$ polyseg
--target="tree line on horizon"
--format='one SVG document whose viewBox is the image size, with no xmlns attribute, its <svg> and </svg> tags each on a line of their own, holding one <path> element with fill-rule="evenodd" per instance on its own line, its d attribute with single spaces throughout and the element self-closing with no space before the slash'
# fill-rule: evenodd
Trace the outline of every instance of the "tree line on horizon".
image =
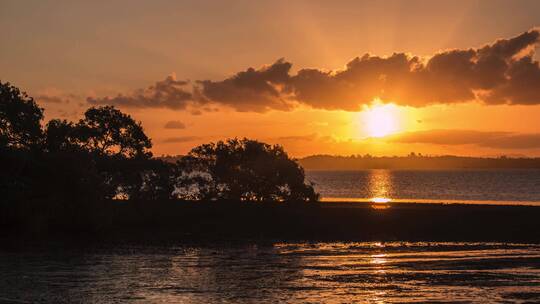
<svg viewBox="0 0 540 304">
<path fill-rule="evenodd" d="M 151 151 L 152 143 L 141 125 L 130 116 L 111 106 L 90 107 L 79 121 L 52 119 L 43 126 L 44 112 L 30 96 L 11 84 L 0 82 L 0 185 L 2 195 L 1 212 L 6 221 L 32 214 L 36 217 L 42 216 L 49 219 L 58 216 L 83 217 L 87 214 L 95 214 L 100 205 L 116 200 L 136 201 L 141 202 L 171 200 L 265 202 L 283 202 L 290 203 L 318 201 L 319 197 L 312 185 L 306 182 L 303 168 L 278 145 L 270 145 L 250 139 L 231 139 L 201 145 L 192 149 L 188 154 L 173 163 L 153 157 Z"/>
<path fill-rule="evenodd" d="M 299 159 L 298 162 L 307 170 L 354 170 L 377 169 L 529 169 L 540 168 L 540 158 L 529 158 L 525 157 L 515 158 L 504 156 L 493 158 L 458 156 L 448 155 L 438 156 L 434 156 L 411 153 L 407 156 L 387 156 L 355 155 L 347 156 L 325 155 L 313 155 Z"/>
<path fill-rule="evenodd" d="M 511 156 L 503 155 L 496 157 L 481 157 L 449 155 L 430 155 L 412 152 L 405 156 L 374 156 L 369 154 L 359 155 L 337 155 L 319 154 L 302 157 L 296 160 L 305 170 L 359 170 L 382 169 L 491 169 L 540 169 L 540 157 Z M 162 155 L 157 158 L 167 162 L 173 163 L 183 158 L 185 155 Z"/>
</svg>

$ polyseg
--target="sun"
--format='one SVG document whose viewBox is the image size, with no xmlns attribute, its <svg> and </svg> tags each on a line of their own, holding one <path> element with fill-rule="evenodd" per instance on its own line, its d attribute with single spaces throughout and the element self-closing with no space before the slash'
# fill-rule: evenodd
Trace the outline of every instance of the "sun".
<svg viewBox="0 0 540 304">
<path fill-rule="evenodd" d="M 398 109 L 396 105 L 392 104 L 375 104 L 362 112 L 362 124 L 366 133 L 371 137 L 383 137 L 397 132 L 399 128 L 398 123 Z"/>
</svg>

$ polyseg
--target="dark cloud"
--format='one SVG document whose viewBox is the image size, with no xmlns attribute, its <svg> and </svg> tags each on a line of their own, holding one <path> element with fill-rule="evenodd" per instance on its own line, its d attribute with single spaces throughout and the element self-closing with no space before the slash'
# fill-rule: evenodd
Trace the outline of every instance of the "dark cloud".
<svg viewBox="0 0 540 304">
<path fill-rule="evenodd" d="M 57 95 L 41 94 L 34 98 L 39 102 L 44 103 L 56 104 L 65 103 L 65 104 L 70 103 L 70 100 L 78 98 L 79 97 L 73 94 L 65 95 Z"/>
<path fill-rule="evenodd" d="M 169 121 L 165 123 L 164 128 L 167 129 L 185 129 L 186 127 L 186 126 L 183 122 L 179 121 Z"/>
<path fill-rule="evenodd" d="M 375 98 L 410 106 L 423 106 L 431 104 L 464 102 L 479 99 L 489 104 L 540 104 L 540 69 L 538 61 L 533 60 L 533 48 L 539 41 L 539 32 L 535 29 L 510 39 L 503 39 L 478 49 L 458 50 L 450 50 L 436 54 L 424 63 L 420 58 L 401 53 L 386 57 L 371 56 L 367 54 L 360 58 L 356 58 L 347 64 L 346 69 L 334 72 L 326 72 L 315 69 L 304 69 L 299 71 L 297 75 L 291 77 L 291 90 L 299 101 L 317 108 L 332 109 L 358 110 L 361 105 L 370 103 Z"/>
<path fill-rule="evenodd" d="M 498 86 L 490 92 L 486 94 L 485 98 L 486 102 L 495 104 L 500 103 L 511 104 L 534 105 L 540 103 L 540 69 L 537 61 L 533 61 L 532 57 L 528 56 L 513 62 L 512 63 L 508 70 L 506 79 Z"/>
<path fill-rule="evenodd" d="M 314 69 L 303 69 L 291 78 L 289 89 L 293 93 L 297 100 L 313 107 L 332 110 L 341 110 L 356 111 L 360 109 L 362 104 L 368 104 L 378 97 L 384 97 L 389 83 L 397 87 L 396 81 L 409 78 L 412 70 L 419 64 L 419 59 L 415 57 L 410 57 L 404 54 L 395 54 L 386 58 L 378 57 L 367 54 L 360 58 L 356 58 L 349 62 L 344 70 L 331 72 Z"/>
<path fill-rule="evenodd" d="M 203 114 L 204 113 L 200 110 L 196 109 L 192 109 L 190 112 L 191 115 L 198 116 Z"/>
<path fill-rule="evenodd" d="M 128 95 L 123 95 L 121 94 L 115 97 L 110 97 L 96 98 L 88 97 L 87 102 L 91 104 L 100 105 L 112 105 L 124 107 L 139 108 L 167 108 L 175 110 L 181 110 L 186 109 L 189 105 L 193 104 L 192 94 L 185 89 L 189 82 L 176 80 L 173 76 L 168 76 L 165 80 L 156 82 L 155 84 L 145 89 L 140 89 Z"/>
<path fill-rule="evenodd" d="M 64 99 L 58 96 L 39 95 L 35 98 L 38 102 L 47 103 L 63 103 L 64 101 Z"/>
<path fill-rule="evenodd" d="M 333 144 L 339 141 L 332 136 L 324 135 L 313 133 L 312 134 L 300 135 L 294 135 L 277 137 L 272 139 L 273 140 L 280 142 L 296 143 L 303 144 L 307 144 L 311 142 L 325 143 L 328 144 L 332 143 Z"/>
<path fill-rule="evenodd" d="M 313 141 L 317 139 L 318 139 L 319 136 L 315 133 L 307 135 L 298 135 L 286 136 L 278 137 L 277 140 L 282 141 Z"/>
<path fill-rule="evenodd" d="M 468 130 L 425 130 L 427 131 L 406 132 L 387 137 L 388 142 L 389 141 L 400 143 L 423 143 L 443 145 L 454 145 L 477 144 L 484 141 L 508 135 L 510 133 L 504 132 L 487 132 Z"/>
<path fill-rule="evenodd" d="M 282 59 L 271 65 L 256 69 L 249 68 L 221 81 L 199 80 L 188 91 L 182 88 L 188 84 L 170 77 L 144 90 L 139 90 L 128 96 L 120 95 L 116 97 L 88 98 L 89 103 L 100 104 L 112 104 L 136 107 L 164 107 L 174 109 L 184 109 L 190 104 L 192 113 L 198 114 L 209 106 L 227 106 L 239 111 L 264 112 L 270 110 L 292 110 L 298 103 L 320 109 L 357 111 L 377 98 L 383 101 L 404 105 L 418 107 L 434 104 L 458 103 L 478 100 L 488 104 L 540 104 L 540 63 L 534 59 L 534 52 L 540 38 L 540 32 L 534 29 L 512 38 L 498 40 L 491 44 L 478 48 L 448 50 L 435 54 L 427 59 L 403 53 L 396 53 L 386 58 L 368 54 L 351 60 L 343 70 L 327 71 L 315 68 L 301 69 L 294 75 L 290 73 L 292 64 Z"/>
<path fill-rule="evenodd" d="M 289 73 L 292 64 L 281 59 L 271 65 L 263 67 L 259 69 L 250 68 L 222 81 L 217 81 L 203 80 L 197 82 L 196 91 L 198 98 L 204 101 L 209 101 L 234 108 L 238 111 L 244 111 L 263 112 L 271 109 L 280 110 L 290 110 L 292 105 L 283 91 L 283 87 L 288 83 L 290 78 Z"/>
<path fill-rule="evenodd" d="M 387 137 L 384 140 L 395 143 L 414 143 L 444 145 L 474 145 L 491 148 L 504 149 L 540 149 L 540 134 L 536 133 L 532 134 L 523 134 L 508 132 L 493 132 L 466 130 L 426 130 L 428 131 L 407 132 Z"/>
<path fill-rule="evenodd" d="M 495 139 L 488 140 L 480 143 L 480 145 L 492 148 L 511 149 L 540 149 L 540 134 L 508 134 L 510 135 L 500 137 Z"/>
<path fill-rule="evenodd" d="M 162 141 L 164 143 L 180 143 L 196 141 L 201 139 L 201 137 L 195 136 L 181 136 L 177 137 L 173 137 L 167 138 Z"/>
</svg>

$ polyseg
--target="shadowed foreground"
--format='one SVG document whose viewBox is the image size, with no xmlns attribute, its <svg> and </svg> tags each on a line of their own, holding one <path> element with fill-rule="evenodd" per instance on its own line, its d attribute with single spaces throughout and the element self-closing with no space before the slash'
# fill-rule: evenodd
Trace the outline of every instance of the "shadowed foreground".
<svg viewBox="0 0 540 304">
<path fill-rule="evenodd" d="M 49 247 L 10 252 L 0 251 L 0 303 L 185 303 L 189 304 L 224 303 L 466 303 L 537 303 L 540 298 L 540 245 L 488 243 L 386 242 L 324 242 L 320 243 L 288 242 L 265 245 L 241 244 L 222 244 L 167 246 L 139 246 L 135 245 L 56 248 Z"/>
<path fill-rule="evenodd" d="M 296 240 L 317 241 L 339 240 L 344 241 L 487 241 L 540 243 L 540 208 L 527 206 L 497 206 L 396 203 L 385 209 L 375 209 L 373 205 L 365 203 L 325 203 L 301 205 L 253 204 L 228 202 L 206 203 L 193 203 L 173 201 L 158 202 L 109 202 L 102 207 L 104 216 L 95 219 L 99 222 L 72 226 L 68 223 L 34 223 L 33 229 L 28 229 L 31 225 L 3 231 L 9 236 L 25 236 L 29 238 L 67 238 L 82 241 L 92 240 L 151 243 L 156 242 L 255 241 L 292 241 Z"/>
</svg>

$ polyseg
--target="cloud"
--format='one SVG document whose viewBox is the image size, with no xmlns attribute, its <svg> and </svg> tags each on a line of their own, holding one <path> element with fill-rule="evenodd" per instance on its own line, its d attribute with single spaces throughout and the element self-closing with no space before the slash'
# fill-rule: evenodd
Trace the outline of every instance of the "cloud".
<svg viewBox="0 0 540 304">
<path fill-rule="evenodd" d="M 540 149 L 540 134 L 511 134 L 496 139 L 492 139 L 487 141 L 482 142 L 480 145 L 492 148 L 511 149 Z"/>
<path fill-rule="evenodd" d="M 186 127 L 186 125 L 180 121 L 168 121 L 164 126 L 165 129 L 185 129 Z"/>
<path fill-rule="evenodd" d="M 197 136 L 180 136 L 178 137 L 172 137 L 162 140 L 163 143 L 181 143 L 190 142 L 202 139 L 201 137 Z"/>
<path fill-rule="evenodd" d="M 225 106 L 241 112 L 265 112 L 270 110 L 289 111 L 302 104 L 316 109 L 358 111 L 375 99 L 407 106 L 420 107 L 435 104 L 445 104 L 478 101 L 488 104 L 531 105 L 540 103 L 540 64 L 534 58 L 535 48 L 540 40 L 540 30 L 533 29 L 512 38 L 498 40 L 490 44 L 477 48 L 446 50 L 425 58 L 404 53 L 396 53 L 387 57 L 366 54 L 349 61 L 344 69 L 331 71 L 314 68 L 302 68 L 295 74 L 291 73 L 292 63 L 281 59 L 270 65 L 259 68 L 249 68 L 222 80 L 199 80 L 191 84 L 170 77 L 146 89 L 136 90 L 133 94 L 114 97 L 88 98 L 88 102 L 95 104 L 110 104 L 135 107 L 163 107 L 182 111 L 189 106 L 192 113 L 199 114 L 210 106 Z M 184 89 L 189 85 L 189 90 Z"/>
<path fill-rule="evenodd" d="M 312 134 L 300 135 L 293 135 L 277 137 L 269 139 L 272 141 L 303 144 L 316 143 L 324 143 L 322 144 L 337 143 L 343 140 L 338 139 L 333 136 L 327 135 L 323 135 L 316 133 L 310 133 Z"/>
<path fill-rule="evenodd" d="M 87 102 L 94 105 L 111 105 L 132 108 L 166 108 L 176 110 L 184 110 L 190 105 L 194 103 L 192 97 L 192 93 L 188 92 L 185 88 L 189 83 L 186 81 L 182 81 L 176 80 L 174 76 L 168 76 L 165 80 L 156 82 L 155 84 L 144 89 L 139 89 L 128 95 L 124 95 L 120 94 L 115 97 L 107 97 L 98 98 L 88 97 Z"/>
<path fill-rule="evenodd" d="M 495 132 L 464 130 L 427 130 L 425 131 L 408 132 L 385 137 L 383 140 L 394 143 L 413 143 L 443 145 L 475 145 L 483 147 L 501 149 L 540 149 L 540 133 L 525 134 L 508 132 Z"/>
<path fill-rule="evenodd" d="M 278 137 L 277 140 L 282 141 L 313 141 L 319 138 L 318 134 L 314 133 L 313 134 L 303 135 L 295 135 Z"/>
<path fill-rule="evenodd" d="M 361 105 L 368 104 L 374 99 L 379 98 L 385 101 L 391 101 L 397 104 L 417 107 L 433 104 L 466 102 L 477 99 L 489 104 L 540 104 L 540 69 L 537 61 L 533 61 L 533 47 L 539 43 L 539 30 L 532 30 L 510 39 L 502 39 L 478 49 L 456 50 L 445 51 L 434 55 L 425 62 L 418 57 L 398 52 L 388 57 L 373 56 L 368 54 L 354 59 L 348 63 L 345 69 L 340 71 L 326 72 L 315 69 L 303 69 L 291 78 L 290 89 L 299 101 L 317 108 L 329 109 L 358 110 Z"/>
<path fill-rule="evenodd" d="M 53 103 L 57 104 L 62 103 L 69 103 L 69 99 L 65 99 L 59 96 L 40 95 L 35 98 L 35 99 L 40 102 L 45 103 Z"/>
<path fill-rule="evenodd" d="M 205 101 L 209 101 L 234 108 L 238 111 L 243 111 L 264 112 L 271 109 L 278 110 L 290 110 L 293 106 L 282 89 L 290 80 L 289 72 L 291 68 L 292 64 L 281 59 L 269 66 L 265 66 L 259 69 L 250 68 L 224 80 L 218 81 L 203 80 L 197 82 L 196 91 L 199 98 Z"/>
<path fill-rule="evenodd" d="M 487 132 L 468 130 L 427 130 L 425 131 L 407 132 L 389 136 L 385 138 L 386 140 L 398 143 L 423 143 L 443 145 L 454 145 L 477 144 L 480 142 L 494 138 L 507 135 L 509 133 L 503 132 Z"/>
<path fill-rule="evenodd" d="M 58 104 L 65 103 L 65 104 L 69 103 L 73 100 L 80 100 L 84 98 L 76 94 L 69 94 L 62 90 L 54 87 L 49 87 L 38 91 L 35 95 L 35 100 L 41 103 Z"/>
</svg>

